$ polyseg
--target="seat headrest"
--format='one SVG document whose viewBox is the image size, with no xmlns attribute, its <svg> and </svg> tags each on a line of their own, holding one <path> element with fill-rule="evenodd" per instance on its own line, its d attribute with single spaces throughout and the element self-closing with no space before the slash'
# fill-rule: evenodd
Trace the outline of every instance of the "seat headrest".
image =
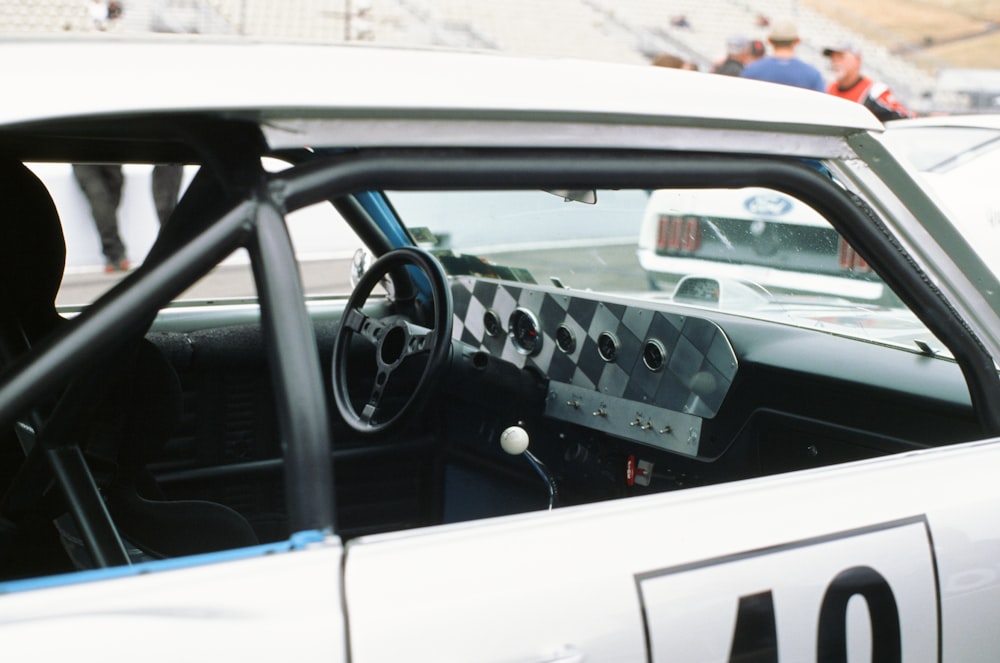
<svg viewBox="0 0 1000 663">
<path fill-rule="evenodd" d="M 9 299 L 5 304 L 18 318 L 30 340 L 37 339 L 50 331 L 60 319 L 55 309 L 55 300 L 64 274 L 66 254 L 65 242 L 57 210 L 48 191 L 36 175 L 19 161 L 0 159 L 0 279 Z"/>
</svg>

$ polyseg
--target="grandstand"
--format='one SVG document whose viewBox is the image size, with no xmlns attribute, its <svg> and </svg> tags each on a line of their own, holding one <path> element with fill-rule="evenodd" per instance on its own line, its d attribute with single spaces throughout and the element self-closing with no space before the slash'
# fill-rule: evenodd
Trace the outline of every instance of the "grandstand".
<svg viewBox="0 0 1000 663">
<path fill-rule="evenodd" d="M 629 63 L 648 63 L 657 52 L 673 52 L 705 69 L 724 55 L 724 45 L 731 34 L 766 39 L 767 29 L 760 17 L 790 16 L 798 22 L 803 41 L 798 54 L 830 76 L 822 47 L 846 39 L 863 46 L 866 73 L 887 82 L 909 106 L 921 112 L 962 110 L 962 98 L 939 92 L 935 73 L 917 66 L 913 61 L 794 0 L 672 0 L 668 3 L 650 0 L 509 0 L 501 4 L 476 0 L 125 0 L 123 16 L 104 29 L 115 34 L 160 33 L 191 33 L 246 36 L 251 38 L 337 42 L 362 40 L 391 45 L 468 48 L 528 55 L 583 58 Z M 99 30 L 87 13 L 88 0 L 0 0 L 0 33 L 10 35 L 33 33 L 93 33 Z"/>
</svg>

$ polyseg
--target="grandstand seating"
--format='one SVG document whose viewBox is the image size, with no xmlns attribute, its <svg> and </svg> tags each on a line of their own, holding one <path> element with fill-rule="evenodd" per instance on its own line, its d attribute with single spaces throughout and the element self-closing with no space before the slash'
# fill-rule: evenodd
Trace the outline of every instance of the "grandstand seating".
<svg viewBox="0 0 1000 663">
<path fill-rule="evenodd" d="M 243 34 L 254 37 L 323 41 L 368 40 L 388 44 L 482 49 L 529 55 L 572 57 L 643 64 L 659 51 L 673 52 L 705 70 L 723 56 L 727 37 L 736 34 L 765 40 L 768 30 L 757 22 L 758 15 L 773 17 L 792 14 L 804 39 L 798 55 L 818 66 L 829 79 L 829 70 L 821 48 L 846 38 L 863 45 L 866 73 L 887 82 L 908 105 L 924 111 L 934 87 L 934 77 L 881 46 L 871 42 L 792 0 L 673 0 L 669 3 L 650 0 L 509 0 L 501 4 L 475 0 L 224 0 L 124 0 L 125 13 L 108 31 L 126 33 L 151 31 Z M 95 28 L 86 11 L 87 0 L 0 0 L 0 34 L 95 32 Z M 673 25 L 676 16 L 685 16 L 687 27 Z"/>
</svg>

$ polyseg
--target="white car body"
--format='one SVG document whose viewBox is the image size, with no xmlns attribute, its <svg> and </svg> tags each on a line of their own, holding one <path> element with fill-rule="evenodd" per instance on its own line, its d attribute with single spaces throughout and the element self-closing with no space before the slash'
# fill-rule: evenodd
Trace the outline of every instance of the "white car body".
<svg viewBox="0 0 1000 663">
<path fill-rule="evenodd" d="M 0 641 L 8 657 L 24 660 L 317 660 L 359 663 L 393 661 L 731 661 L 754 651 L 753 633 L 774 627 L 777 661 L 826 660 L 824 647 L 842 645 L 852 660 L 909 661 L 995 661 L 1000 653 L 995 617 L 1000 601 L 1000 495 L 995 468 L 1000 466 L 1000 439 L 990 440 L 676 492 L 364 536 L 345 543 L 333 532 L 309 532 L 288 544 L 78 574 L 0 583 Z M 880 141 L 881 124 L 858 105 L 811 92 L 696 73 L 585 62 L 520 60 L 468 54 L 226 43 L 25 42 L 0 43 L 0 56 L 20 64 L 7 74 L 0 130 L 49 119 L 156 110 L 213 110 L 262 122 L 274 145 L 293 144 L 302 133 L 360 146 L 685 149 L 703 152 L 791 155 L 828 158 L 840 165 L 834 176 L 869 195 L 888 228 L 994 357 L 1000 357 L 1000 283 Z M 95 75 L 94 62 L 114 62 L 114 80 Z"/>
</svg>

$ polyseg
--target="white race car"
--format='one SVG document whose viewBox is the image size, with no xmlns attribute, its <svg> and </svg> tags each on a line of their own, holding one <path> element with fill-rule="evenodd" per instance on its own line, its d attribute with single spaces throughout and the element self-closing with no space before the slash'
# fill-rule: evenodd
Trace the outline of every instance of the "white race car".
<svg viewBox="0 0 1000 663">
<path fill-rule="evenodd" d="M 637 256 L 653 288 L 671 290 L 679 278 L 686 275 L 702 274 L 746 279 L 775 291 L 826 294 L 867 302 L 875 302 L 890 294 L 866 262 L 819 212 L 786 193 L 761 186 L 729 189 L 665 189 L 652 191 L 644 211 Z"/>
<path fill-rule="evenodd" d="M 998 264 L 995 248 L 1000 240 L 997 233 L 1000 223 L 1000 196 L 994 187 L 993 175 L 1000 166 L 1000 115 L 992 114 L 935 116 L 888 122 L 884 136 L 888 146 L 917 169 L 917 178 L 936 196 L 963 233 L 987 264 Z"/>
<path fill-rule="evenodd" d="M 996 661 L 1000 655 L 994 620 L 1000 606 L 1000 489 L 992 466 L 1000 461 L 1000 279 L 916 177 L 884 144 L 884 127 L 860 105 L 804 90 L 688 71 L 448 52 L 183 40 L 0 42 L 7 69 L 0 121 L 0 643 L 11 660 L 456 661 Z M 774 216 L 788 199 L 806 222 L 782 228 L 775 249 L 792 260 L 814 231 L 876 277 L 840 279 L 892 292 L 849 297 L 802 280 L 763 284 L 758 246 L 683 272 L 675 285 L 649 287 L 646 202 L 724 190 L 755 199 L 754 213 Z M 119 212 L 131 269 L 65 269 L 67 243 L 100 245 L 88 218 L 68 218 L 70 164 L 125 166 L 125 187 Z M 133 174 L 183 163 L 190 182 L 161 227 Z M 150 232 L 149 250 L 125 231 L 139 225 Z M 693 241 L 682 218 L 676 242 Z"/>
</svg>

